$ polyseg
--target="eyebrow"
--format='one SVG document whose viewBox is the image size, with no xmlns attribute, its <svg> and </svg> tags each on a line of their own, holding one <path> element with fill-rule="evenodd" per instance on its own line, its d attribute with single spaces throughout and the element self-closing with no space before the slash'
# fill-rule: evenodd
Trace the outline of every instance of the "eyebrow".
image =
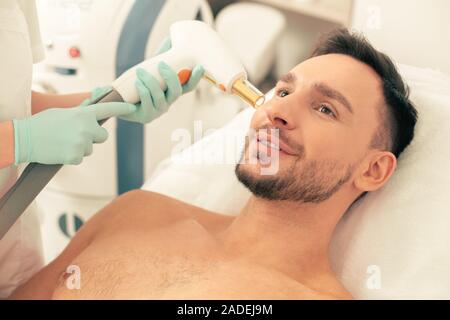
<svg viewBox="0 0 450 320">
<path fill-rule="evenodd" d="M 331 99 L 333 99 L 339 102 L 352 114 L 353 114 L 353 109 L 351 104 L 348 100 L 343 94 L 336 90 L 323 83 L 320 82 L 318 83 L 313 84 L 313 88 L 319 92 L 321 94 Z"/>
<path fill-rule="evenodd" d="M 285 74 L 280 77 L 279 81 L 289 84 L 294 84 L 297 80 L 297 78 L 295 74 L 291 72 Z"/>
<path fill-rule="evenodd" d="M 339 102 L 352 114 L 354 113 L 352 105 L 344 95 L 338 91 L 334 89 L 322 82 L 318 82 L 313 84 L 313 88 L 321 94 L 331 99 L 333 99 Z M 294 73 L 290 72 L 285 74 L 280 77 L 279 81 L 289 84 L 295 84 L 297 81 L 297 77 Z"/>
</svg>

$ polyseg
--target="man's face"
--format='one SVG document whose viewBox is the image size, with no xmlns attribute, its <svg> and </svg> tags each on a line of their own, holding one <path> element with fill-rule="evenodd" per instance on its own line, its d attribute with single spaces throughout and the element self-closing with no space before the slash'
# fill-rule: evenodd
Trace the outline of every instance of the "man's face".
<svg viewBox="0 0 450 320">
<path fill-rule="evenodd" d="M 370 67 L 348 56 L 339 54 L 331 54 L 311 58 L 298 65 L 277 83 L 275 96 L 255 112 L 249 128 L 258 132 L 262 129 L 278 129 L 280 144 L 273 149 L 266 144 L 264 140 L 271 140 L 270 130 L 263 130 L 262 134 L 250 135 L 251 143 L 246 145 L 241 162 L 236 168 L 236 173 L 240 181 L 245 185 L 257 196 L 273 200 L 287 200 L 318 203 L 327 199 L 342 187 L 351 184 L 355 170 L 369 151 L 372 138 L 380 123 L 379 109 L 382 105 L 383 98 L 380 78 Z M 267 164 L 267 157 L 279 152 L 278 169 L 273 175 L 264 175 L 260 173 Z"/>
</svg>

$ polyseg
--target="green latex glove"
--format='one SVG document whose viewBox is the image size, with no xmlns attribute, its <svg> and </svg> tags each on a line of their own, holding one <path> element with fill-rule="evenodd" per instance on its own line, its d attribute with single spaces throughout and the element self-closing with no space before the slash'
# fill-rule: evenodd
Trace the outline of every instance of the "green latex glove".
<svg viewBox="0 0 450 320">
<path fill-rule="evenodd" d="M 107 140 L 108 132 L 98 124 L 98 121 L 112 117 L 132 113 L 136 110 L 136 106 L 132 104 L 111 102 L 98 104 L 87 107 L 82 106 L 68 109 L 59 108 L 46 110 L 23 120 L 13 120 L 15 141 L 15 164 L 32 162 L 36 162 L 46 164 L 80 164 L 84 156 L 90 155 L 93 150 L 93 143 L 102 143 Z"/>
<path fill-rule="evenodd" d="M 113 90 L 111 86 L 106 86 L 104 87 L 99 87 L 95 88 L 92 90 L 90 98 L 87 99 L 82 102 L 80 106 L 88 106 L 90 105 L 96 100 L 100 97 Z"/>
<path fill-rule="evenodd" d="M 137 109 L 134 113 L 118 117 L 125 120 L 141 123 L 149 123 L 169 110 L 170 105 L 182 95 L 195 89 L 204 74 L 204 68 L 200 65 L 195 66 L 191 72 L 191 75 L 187 84 L 181 85 L 177 74 L 170 66 L 161 61 L 158 66 L 159 73 L 164 80 L 167 86 L 167 90 L 165 92 L 161 89 L 157 80 L 149 73 L 140 67 L 136 72 L 137 78 L 135 84 L 141 100 L 141 102 L 136 105 Z M 166 51 L 171 48 L 171 43 L 168 37 L 163 43 L 158 51 L 158 54 Z"/>
</svg>

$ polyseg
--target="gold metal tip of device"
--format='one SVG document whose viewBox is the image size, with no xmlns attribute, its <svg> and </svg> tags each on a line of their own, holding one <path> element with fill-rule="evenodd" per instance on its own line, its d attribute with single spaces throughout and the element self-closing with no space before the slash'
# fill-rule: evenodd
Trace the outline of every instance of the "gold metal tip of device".
<svg viewBox="0 0 450 320">
<path fill-rule="evenodd" d="M 205 72 L 203 76 L 203 78 L 209 82 L 213 85 L 215 86 L 217 85 L 217 81 L 210 75 L 206 72 Z"/>
<path fill-rule="evenodd" d="M 256 108 L 262 105 L 265 101 L 265 95 L 262 93 L 254 86 L 248 81 L 242 78 L 235 81 L 232 87 L 232 92 L 238 96 L 253 107 Z"/>
</svg>

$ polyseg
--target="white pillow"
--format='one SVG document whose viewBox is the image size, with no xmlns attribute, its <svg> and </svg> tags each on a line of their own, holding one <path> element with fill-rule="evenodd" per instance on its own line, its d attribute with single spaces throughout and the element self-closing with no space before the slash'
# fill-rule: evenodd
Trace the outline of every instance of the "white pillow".
<svg viewBox="0 0 450 320">
<path fill-rule="evenodd" d="M 143 185 L 142 189 L 164 194 L 203 208 L 224 214 L 237 215 L 250 196 L 250 192 L 238 181 L 234 173 L 234 168 L 244 144 L 244 138 L 248 130 L 250 121 L 255 109 L 247 108 L 239 113 L 231 122 L 208 136 L 202 139 L 183 151 L 180 156 L 168 158 L 160 164 L 151 178 Z M 227 163 L 221 163 L 214 159 L 233 159 Z M 225 143 L 235 138 L 239 141 L 235 144 Z"/>
<path fill-rule="evenodd" d="M 334 268 L 339 278 L 355 298 L 366 299 L 450 298 L 450 256 L 446 247 L 450 241 L 450 198 L 447 193 L 450 188 L 450 171 L 445 169 L 450 156 L 450 77 L 432 70 L 401 66 L 400 70 L 411 89 L 411 97 L 419 112 L 419 119 L 414 140 L 400 157 L 396 172 L 386 186 L 376 192 L 370 193 L 347 212 L 339 224 L 332 242 L 330 256 Z M 143 188 L 168 195 L 203 208 L 226 214 L 237 215 L 251 194 L 238 182 L 234 174 L 234 165 L 177 163 L 172 159 L 167 159 Z M 245 135 L 253 113 L 253 109 L 245 109 L 230 123 L 181 153 L 188 156 L 199 150 L 206 150 L 212 154 L 224 152 L 224 138 L 232 134 Z M 233 148 L 226 147 L 225 154 L 233 153 Z"/>
<path fill-rule="evenodd" d="M 446 168 L 450 158 L 450 78 L 440 73 L 430 70 L 402 66 L 400 70 L 411 89 L 411 98 L 419 112 L 419 118 L 416 128 L 414 140 L 399 158 L 397 170 L 388 183 L 379 191 L 367 194 L 366 198 L 349 211 L 340 222 L 334 236 L 331 248 L 331 257 L 335 271 L 346 286 L 356 297 L 364 299 L 432 299 L 450 299 L 450 256 L 448 248 L 450 241 L 450 198 L 448 194 L 450 187 L 450 171 Z"/>
</svg>

